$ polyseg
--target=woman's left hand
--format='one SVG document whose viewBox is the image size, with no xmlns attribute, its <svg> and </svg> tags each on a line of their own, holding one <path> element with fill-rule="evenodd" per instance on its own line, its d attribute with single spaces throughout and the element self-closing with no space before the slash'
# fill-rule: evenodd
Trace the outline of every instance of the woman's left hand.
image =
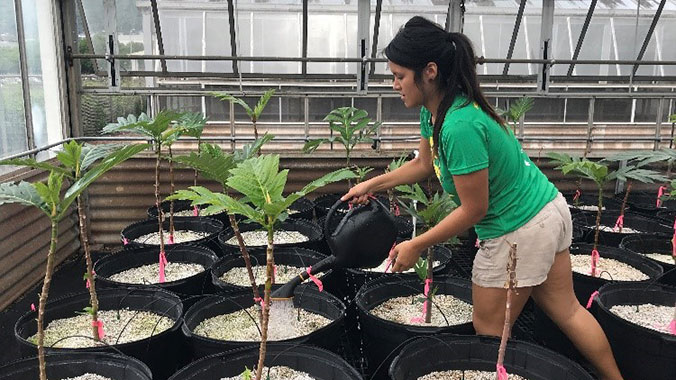
<svg viewBox="0 0 676 380">
<path fill-rule="evenodd" d="M 396 245 L 388 257 L 392 260 L 396 258 L 392 267 L 392 272 L 403 272 L 413 267 L 418 260 L 423 250 L 416 244 L 415 240 L 407 240 Z"/>
</svg>

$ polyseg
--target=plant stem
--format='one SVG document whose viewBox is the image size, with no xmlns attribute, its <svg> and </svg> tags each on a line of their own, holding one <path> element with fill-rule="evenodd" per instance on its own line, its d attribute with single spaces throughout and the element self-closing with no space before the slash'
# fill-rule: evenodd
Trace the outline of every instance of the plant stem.
<svg viewBox="0 0 676 380">
<path fill-rule="evenodd" d="M 434 250 L 432 246 L 427 249 L 427 270 L 426 283 L 429 282 L 429 292 L 425 295 L 427 299 L 425 305 L 425 323 L 431 323 L 432 299 L 431 293 L 432 293 L 433 270 L 434 264 Z"/>
<path fill-rule="evenodd" d="M 253 273 L 252 266 L 249 254 L 243 239 L 236 220 L 234 214 L 229 214 L 229 218 L 230 224 L 232 228 L 237 239 L 240 250 L 245 263 L 249 278 L 252 288 L 254 300 L 260 299 L 260 297 L 257 284 L 256 285 L 255 277 Z M 263 311 L 259 310 L 259 323 L 263 324 L 262 323 L 262 312 Z"/>
<path fill-rule="evenodd" d="M 273 241 L 274 232 L 272 228 L 269 228 L 268 233 L 268 243 L 266 253 L 266 280 L 264 292 L 263 318 L 261 326 L 261 341 L 259 351 L 259 358 L 256 370 L 256 380 L 261 380 L 262 373 L 265 359 L 267 344 L 267 339 L 269 319 L 270 309 L 270 297 L 272 281 L 274 260 L 273 259 L 274 242 Z"/>
<path fill-rule="evenodd" d="M 623 199 L 623 202 L 621 206 L 620 216 L 624 216 L 626 204 L 627 204 L 628 198 L 632 187 L 632 183 L 631 181 L 627 181 L 627 187 L 625 191 L 625 195 Z M 620 226 L 619 231 L 621 234 L 622 230 L 622 226 Z"/>
<path fill-rule="evenodd" d="M 161 146 L 159 141 L 157 141 L 156 154 L 155 179 L 155 193 L 156 205 L 158 212 L 159 237 L 160 245 L 160 252 L 164 252 L 163 225 L 164 214 L 160 206 L 160 170 L 161 150 Z"/>
<path fill-rule="evenodd" d="M 347 146 L 346 149 L 346 168 L 350 168 L 350 150 Z M 352 189 L 352 184 L 351 179 L 348 178 L 348 192 L 351 187 Z"/>
<path fill-rule="evenodd" d="M 510 249 L 510 259 L 507 267 L 508 277 L 507 290 L 504 325 L 499 348 L 497 363 L 498 367 L 503 366 L 507 341 L 511 333 L 511 309 L 512 293 L 516 285 L 515 272 L 517 261 L 516 256 L 517 244 L 512 242 Z M 496 371 L 496 380 L 499 380 L 499 375 Z"/>
<path fill-rule="evenodd" d="M 602 186 L 599 186 L 598 195 L 598 207 L 596 219 L 595 230 L 594 242 L 593 246 L 593 250 L 596 250 L 598 245 L 598 241 L 600 229 L 601 216 L 602 212 L 603 202 L 603 190 Z"/>
<path fill-rule="evenodd" d="M 51 226 L 51 239 L 50 246 L 47 258 L 47 265 L 43 284 L 40 296 L 39 303 L 37 327 L 37 339 L 39 367 L 39 372 L 40 380 L 47 380 L 44 344 L 44 319 L 45 307 L 48 296 L 54 265 L 54 257 L 58 240 L 58 222 L 55 218 L 56 210 L 55 208 L 52 213 Z"/>
<path fill-rule="evenodd" d="M 196 169 L 194 169 L 193 185 L 196 186 L 197 186 L 198 180 L 198 170 Z M 197 139 L 197 146 L 198 144 L 197 151 L 198 156 L 201 152 L 201 137 L 200 135 Z"/>
<path fill-rule="evenodd" d="M 173 154 L 171 146 L 168 147 L 169 157 L 169 161 L 170 183 L 170 194 L 174 194 L 175 188 L 174 176 L 173 163 Z M 169 234 L 173 242 L 174 232 L 174 201 L 170 199 L 170 213 Z M 158 212 L 160 211 L 158 207 Z"/>
<path fill-rule="evenodd" d="M 95 282 L 93 272 L 93 264 L 89 245 L 88 234 L 86 226 L 86 214 L 82 202 L 81 196 L 77 196 L 77 206 L 80 234 L 80 238 L 83 249 L 86 262 L 86 276 L 89 284 L 89 288 L 92 320 L 92 333 L 95 341 L 99 341 L 98 328 L 95 323 L 97 322 L 98 318 L 97 314 L 99 305 L 95 286 Z"/>
<path fill-rule="evenodd" d="M 252 121 L 254 133 L 254 139 L 257 140 L 258 140 L 257 122 L 257 120 L 255 116 L 253 118 L 252 116 Z M 260 156 L 261 154 L 260 149 L 257 154 Z"/>
</svg>

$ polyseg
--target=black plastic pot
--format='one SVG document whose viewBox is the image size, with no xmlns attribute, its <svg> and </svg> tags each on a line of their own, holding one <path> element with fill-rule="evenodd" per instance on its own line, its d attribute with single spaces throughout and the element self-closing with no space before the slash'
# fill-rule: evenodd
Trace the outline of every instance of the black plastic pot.
<svg viewBox="0 0 676 380">
<path fill-rule="evenodd" d="M 369 282 L 361 288 L 355 299 L 355 303 L 358 309 L 361 329 L 364 340 L 364 351 L 367 359 L 369 375 L 378 378 L 385 378 L 390 362 L 398 352 L 402 343 L 415 336 L 433 336 L 443 333 L 466 334 L 474 334 L 474 329 L 471 322 L 443 327 L 436 327 L 414 326 L 401 324 L 382 319 L 371 314 L 371 310 L 389 299 L 417 295 L 422 295 L 422 286 L 418 278 L 403 278 L 396 275 L 389 278 L 380 278 Z M 439 288 L 436 294 L 443 294 L 452 295 L 469 303 L 472 303 L 471 281 L 464 279 L 447 276 L 441 276 L 434 279 L 434 286 Z M 438 309 L 434 308 L 432 313 L 439 313 Z"/>
<path fill-rule="evenodd" d="M 574 201 L 575 192 L 562 192 L 569 206 L 569 210 L 573 216 L 580 214 L 596 214 L 596 211 L 585 211 L 581 210 L 575 206 L 576 204 L 580 206 L 596 206 L 598 203 L 598 191 L 583 191 L 577 201 Z M 620 211 L 622 202 L 610 197 L 604 196 L 603 201 L 603 212 L 610 211 Z M 625 211 L 629 210 L 629 207 L 625 207 Z"/>
<path fill-rule="evenodd" d="M 152 380 L 152 375 L 150 370 L 145 364 L 134 358 L 117 354 L 89 352 L 74 352 L 70 353 L 50 354 L 45 356 L 47 377 L 56 380 L 75 377 L 88 373 L 92 373 L 117 380 Z M 37 356 L 14 362 L 0 367 L 0 379 L 7 380 L 39 379 L 39 369 Z"/>
<path fill-rule="evenodd" d="M 670 236 L 673 232 L 671 228 L 662 224 L 660 221 L 654 218 L 650 218 L 634 213 L 627 212 L 624 216 L 623 226 L 639 231 L 641 233 L 624 233 L 604 231 L 599 231 L 599 244 L 612 247 L 618 247 L 622 239 L 628 236 L 643 235 L 653 235 Z M 594 239 L 596 223 L 596 214 L 585 214 L 577 215 L 573 220 L 574 224 L 583 229 L 585 236 L 584 240 L 589 243 L 593 243 Z M 603 226 L 614 227 L 620 212 L 611 212 L 602 213 L 600 224 Z"/>
<path fill-rule="evenodd" d="M 666 210 L 676 210 L 676 200 L 666 200 L 661 202 L 661 207 L 657 207 L 657 191 L 649 193 L 650 192 L 642 192 L 630 191 L 627 203 L 630 205 L 632 212 L 643 214 L 647 216 L 655 216 L 658 212 Z M 625 192 L 616 194 L 616 198 L 621 201 L 624 198 Z"/>
<path fill-rule="evenodd" d="M 676 288 L 643 284 L 609 284 L 601 288 L 599 296 L 595 298 L 595 313 L 610 343 L 617 363 L 625 379 L 630 380 L 673 380 L 676 375 L 676 336 L 649 329 L 632 323 L 617 316 L 610 312 L 611 307 L 618 305 L 632 305 L 653 304 L 673 307 L 676 302 Z"/>
<path fill-rule="evenodd" d="M 290 218 L 299 219 L 314 220 L 314 211 L 315 205 L 313 201 L 305 197 L 301 197 L 292 204 L 288 209 L 296 211 L 296 212 L 288 214 Z"/>
<path fill-rule="evenodd" d="M 183 200 L 174 200 L 174 211 L 176 212 L 188 210 L 193 210 L 193 206 L 191 205 L 191 201 Z M 204 217 L 215 219 L 227 226 L 229 225 L 229 217 L 227 212 L 216 213 L 218 214 L 208 215 Z M 150 219 L 156 219 L 158 214 L 156 205 L 147 209 L 147 214 Z M 165 213 L 169 213 L 170 209 L 170 201 L 162 201 L 161 204 L 161 208 Z M 199 210 L 202 207 L 197 206 Z"/>
<path fill-rule="evenodd" d="M 266 353 L 265 366 L 286 366 L 306 373 L 318 380 L 362 380 L 361 375 L 342 358 L 331 352 L 312 346 L 277 343 L 268 343 Z M 245 368 L 252 368 L 257 365 L 259 352 L 257 344 L 255 347 L 218 354 L 204 358 L 194 362 L 177 372 L 170 380 L 219 380 L 225 377 L 233 377 L 241 374 Z M 262 376 L 265 378 L 265 371 Z"/>
<path fill-rule="evenodd" d="M 197 335 L 193 333 L 194 329 L 204 320 L 220 315 L 251 307 L 254 303 L 251 292 L 246 292 L 226 296 L 215 296 L 207 297 L 197 302 L 186 312 L 182 329 L 188 340 L 193 359 L 199 358 L 234 349 L 258 345 L 258 342 L 246 341 L 228 341 L 218 340 Z M 296 338 L 284 340 L 279 342 L 311 344 L 334 351 L 338 349 L 340 340 L 343 333 L 343 322 L 345 311 L 345 306 L 340 300 L 326 292 L 319 292 L 313 284 L 297 286 L 293 300 L 294 306 L 319 314 L 332 320 L 330 324 L 307 335 Z M 252 315 L 253 320 L 257 320 L 257 315 Z"/>
<path fill-rule="evenodd" d="M 326 215 L 330 209 L 345 193 L 332 193 L 330 194 L 326 194 L 319 196 L 314 200 L 315 206 L 315 214 L 317 218 L 319 218 Z M 337 211 L 337 215 L 342 215 L 348 212 L 348 207 L 346 204 L 340 206 Z M 384 205 L 388 205 L 389 201 L 387 197 L 381 195 L 377 195 L 376 198 L 381 201 Z"/>
<path fill-rule="evenodd" d="M 188 230 L 209 233 L 206 237 L 189 242 L 173 244 L 177 246 L 185 244 L 194 245 L 201 245 L 206 247 L 218 254 L 222 251 L 217 239 L 219 233 L 223 232 L 224 226 L 220 221 L 206 217 L 176 217 L 174 220 L 174 228 L 177 230 Z M 134 241 L 136 239 L 147 234 L 158 231 L 158 221 L 155 219 L 148 219 L 142 221 L 136 222 L 123 229 L 121 233 L 121 238 L 126 247 L 130 248 L 137 247 L 156 247 L 157 245 L 146 244 Z M 163 227 L 165 231 L 169 229 L 169 221 L 168 219 L 163 222 Z M 165 244 L 165 247 L 169 246 Z"/>
<path fill-rule="evenodd" d="M 310 238 L 306 242 L 286 244 L 274 244 L 275 249 L 289 247 L 304 248 L 321 252 L 324 246 L 322 228 L 312 221 L 301 219 L 288 219 L 281 224 L 278 230 L 293 231 L 297 231 Z M 240 250 L 238 244 L 231 244 L 225 243 L 234 236 L 233 229 L 227 228 L 218 236 L 218 240 L 222 247 L 223 255 L 235 254 L 239 254 Z M 241 223 L 237 226 L 241 232 L 260 230 L 261 226 L 256 223 Z M 251 250 L 263 250 L 267 247 L 263 245 L 261 246 L 247 246 Z"/>
<path fill-rule="evenodd" d="M 111 280 L 109 277 L 120 272 L 145 265 L 157 263 L 159 258 L 159 247 L 144 247 L 121 250 L 111 254 L 97 261 L 94 268 L 97 275 L 96 284 L 102 288 L 126 288 L 130 286 L 161 288 L 178 294 L 181 298 L 185 307 L 189 307 L 194 296 L 209 293 L 211 289 L 211 285 L 209 273 L 211 268 L 218 258 L 214 252 L 202 246 L 182 245 L 167 246 L 166 257 L 169 262 L 175 262 L 195 264 L 199 264 L 205 267 L 204 271 L 195 275 L 176 281 L 144 285 L 123 283 Z"/>
<path fill-rule="evenodd" d="M 676 286 L 676 265 L 655 260 L 644 255 L 647 253 L 659 253 L 664 254 L 667 258 L 671 259 L 672 255 L 672 244 L 671 240 L 663 237 L 653 236 L 639 236 L 641 235 L 628 237 L 622 240 L 620 247 L 632 252 L 643 255 L 649 260 L 659 265 L 663 268 L 664 274 L 660 277 L 659 282 L 667 285 Z"/>
<path fill-rule="evenodd" d="M 181 317 L 183 310 L 181 300 L 174 294 L 161 289 L 130 288 L 124 289 L 101 289 L 98 293 L 99 306 L 100 310 L 114 310 L 126 308 L 133 310 L 149 311 L 170 318 L 175 321 L 174 325 L 169 329 L 151 337 L 138 341 L 115 345 L 114 348 L 125 354 L 139 359 L 149 367 L 153 374 L 153 379 L 160 380 L 168 378 L 172 373 L 184 363 L 183 359 L 180 355 L 180 349 L 183 339 L 179 329 L 181 325 Z M 72 317 L 89 305 L 89 292 L 84 292 L 65 296 L 47 303 L 45 314 L 45 326 L 57 319 Z M 19 343 L 21 351 L 24 356 L 34 356 L 37 352 L 37 346 L 27 340 L 37 332 L 37 325 L 35 321 L 37 317 L 37 312 L 30 312 L 25 314 L 16 322 L 14 330 L 15 336 Z M 46 348 L 46 352 L 67 353 L 116 352 L 113 348 L 103 346 L 78 349 L 60 348 Z"/>
<path fill-rule="evenodd" d="M 223 274 L 236 267 L 245 267 L 245 263 L 243 257 L 238 253 L 227 255 L 217 261 L 214 265 L 211 272 L 211 281 L 219 293 L 224 294 L 240 293 L 250 291 L 251 286 L 241 286 L 224 282 L 220 278 Z M 299 267 L 298 274 L 303 269 L 315 264 L 325 258 L 326 256 L 316 251 L 300 248 L 287 247 L 274 250 L 275 264 Z M 253 250 L 249 252 L 251 260 L 252 266 L 258 265 L 260 269 L 265 267 L 266 259 L 266 252 L 263 250 Z M 323 282 L 328 282 L 332 276 L 332 271 L 331 270 L 317 277 Z M 279 288 L 283 283 L 273 284 L 273 290 Z"/>
<path fill-rule="evenodd" d="M 459 370 L 480 370 L 495 372 L 500 340 L 492 337 L 478 336 L 460 336 L 449 334 L 445 334 L 437 336 L 417 338 L 402 349 L 400 354 L 393 361 L 389 371 L 392 380 L 409 380 L 414 379 L 434 371 Z M 508 373 L 519 375 L 530 380 L 593 380 L 592 376 L 574 362 L 554 352 L 533 344 L 510 339 L 507 343 L 504 365 Z"/>
<path fill-rule="evenodd" d="M 676 210 L 663 210 L 658 212 L 657 211 L 656 216 L 661 222 L 662 223 L 668 226 L 673 226 L 676 222 Z"/>
</svg>

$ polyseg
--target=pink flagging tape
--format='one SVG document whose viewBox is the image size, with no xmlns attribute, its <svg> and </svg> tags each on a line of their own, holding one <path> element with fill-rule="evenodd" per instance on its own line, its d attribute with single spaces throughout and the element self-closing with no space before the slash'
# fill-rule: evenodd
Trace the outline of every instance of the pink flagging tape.
<svg viewBox="0 0 676 380">
<path fill-rule="evenodd" d="M 193 209 L 193 216 L 197 217 L 199 214 L 199 210 L 197 206 L 194 206 Z"/>
<path fill-rule="evenodd" d="M 669 327 L 669 331 L 672 335 L 676 335 L 676 319 L 674 319 L 670 322 Z"/>
<path fill-rule="evenodd" d="M 590 309 L 592 305 L 594 297 L 595 297 L 600 294 L 598 290 L 596 291 L 595 291 L 591 294 L 589 299 L 586 305 L 586 309 Z"/>
<path fill-rule="evenodd" d="M 125 245 L 129 244 L 129 242 L 127 238 L 125 237 L 123 237 L 123 245 Z"/>
<path fill-rule="evenodd" d="M 168 240 L 168 244 L 174 244 L 174 238 L 173 234 L 169 234 Z"/>
<path fill-rule="evenodd" d="M 33 303 L 31 303 L 30 307 L 31 311 L 35 312 L 36 310 L 35 304 Z"/>
<path fill-rule="evenodd" d="M 424 317 L 414 317 L 410 319 L 411 323 L 423 323 L 424 321 Z"/>
<path fill-rule="evenodd" d="M 100 340 L 102 340 L 105 336 L 104 328 L 103 327 L 104 325 L 102 320 L 98 320 L 96 321 L 92 321 L 92 326 L 93 326 L 97 327 L 97 331 L 99 339 Z"/>
<path fill-rule="evenodd" d="M 395 216 L 399 216 L 401 215 L 400 210 L 400 209 L 397 203 L 395 203 L 394 206 L 394 214 Z"/>
<path fill-rule="evenodd" d="M 508 380 L 508 375 L 506 370 L 504 366 L 500 364 L 496 364 L 496 368 L 498 380 Z"/>
<path fill-rule="evenodd" d="M 667 190 L 667 187 L 665 186 L 660 186 L 658 190 L 656 202 L 656 207 L 659 208 L 662 206 L 662 202 L 661 198 L 664 194 L 665 190 Z"/>
<path fill-rule="evenodd" d="M 260 303 L 261 304 L 261 308 L 264 309 L 265 305 L 265 304 L 264 300 L 260 297 L 254 297 L 254 302 Z"/>
<path fill-rule="evenodd" d="M 391 269 L 392 263 L 393 265 L 394 260 L 390 257 L 396 246 L 396 241 L 391 248 L 388 254 L 387 264 L 385 269 L 384 271 L 386 274 L 388 270 Z"/>
<path fill-rule="evenodd" d="M 166 281 L 165 272 L 165 266 L 168 264 L 165 253 L 164 251 L 160 251 L 159 256 L 159 283 L 163 283 Z"/>
<path fill-rule="evenodd" d="M 392 260 L 388 257 L 387 262 L 386 269 L 385 267 L 384 273 L 387 273 L 390 268 L 392 264 Z"/>
<path fill-rule="evenodd" d="M 590 274 L 595 278 L 596 274 L 598 263 L 600 257 L 599 253 L 595 248 L 591 253 L 591 270 Z"/>
<path fill-rule="evenodd" d="M 308 274 L 310 279 L 316 284 L 319 289 L 320 292 L 322 292 L 324 288 L 323 287 L 323 283 L 315 276 L 311 273 L 312 267 L 313 266 L 309 266 L 306 270 L 307 274 Z"/>
<path fill-rule="evenodd" d="M 480 248 L 480 241 L 478 237 L 475 242 L 475 246 L 476 248 Z"/>
<path fill-rule="evenodd" d="M 86 279 L 86 288 L 89 289 L 91 285 L 90 280 L 88 279 Z"/>
<path fill-rule="evenodd" d="M 622 229 L 623 227 L 623 225 L 624 215 L 619 215 L 616 221 L 615 225 L 613 229 L 614 231 L 618 231 Z"/>
<path fill-rule="evenodd" d="M 578 190 L 577 189 L 573 198 L 573 201 L 577 201 L 581 195 L 581 193 L 579 189 Z"/>
</svg>

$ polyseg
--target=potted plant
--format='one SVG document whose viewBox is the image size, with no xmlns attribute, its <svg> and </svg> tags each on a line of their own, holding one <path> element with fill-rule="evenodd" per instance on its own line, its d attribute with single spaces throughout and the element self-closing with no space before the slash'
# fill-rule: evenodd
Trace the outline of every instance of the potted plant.
<svg viewBox="0 0 676 380">
<path fill-rule="evenodd" d="M 256 368 L 256 380 L 261 380 L 266 348 L 271 302 L 270 295 L 272 284 L 274 261 L 274 241 L 275 231 L 279 223 L 288 217 L 287 211 L 289 206 L 299 198 L 326 184 L 351 178 L 356 175 L 348 169 L 343 169 L 328 174 L 310 183 L 300 190 L 284 197 L 283 192 L 289 170 L 279 170 L 279 155 L 264 155 L 247 159 L 230 170 L 230 176 L 226 182 L 229 187 L 243 195 L 246 201 L 235 199 L 229 195 L 221 193 L 215 193 L 203 187 L 193 187 L 189 190 L 180 192 L 183 197 L 190 198 L 194 204 L 210 204 L 209 208 L 228 210 L 228 214 L 236 214 L 241 215 L 257 223 L 264 228 L 267 238 L 266 261 L 266 278 L 263 298 L 261 302 L 262 307 L 261 340 L 259 355 L 259 361 Z M 197 303 L 191 310 L 196 309 Z"/>
<path fill-rule="evenodd" d="M 31 159 L 4 160 L 1 164 L 28 166 L 48 171 L 48 178 L 46 183 L 40 182 L 31 184 L 26 182 L 0 184 L 0 205 L 6 203 L 17 203 L 37 207 L 51 220 L 51 239 L 48 253 L 44 280 L 40 296 L 37 314 L 37 330 L 36 343 L 38 352 L 40 372 L 40 380 L 46 380 L 46 372 L 44 338 L 45 307 L 48 296 L 54 264 L 54 255 L 58 238 L 58 224 L 70 211 L 71 204 L 76 201 L 82 192 L 97 179 L 115 166 L 136 154 L 148 146 L 142 144 L 123 147 L 111 153 L 104 150 L 93 151 L 88 147 L 83 157 L 82 146 L 76 143 L 69 143 L 64 146 L 64 151 L 57 155 L 57 160 L 63 165 L 55 165 L 45 162 L 39 163 Z M 96 331 L 92 328 L 93 339 L 98 340 L 100 336 L 98 329 L 99 323 L 97 317 L 96 308 L 98 303 L 94 287 L 91 264 L 91 259 L 89 256 L 86 277 L 90 280 L 91 302 L 89 311 L 94 319 L 92 325 L 97 327 Z M 71 186 L 64 188 L 64 180 L 69 181 Z M 91 168 L 92 162 L 102 159 L 97 165 Z M 81 230 L 85 226 L 81 219 Z M 81 213 L 80 218 L 86 217 Z M 95 154 L 86 153 L 99 152 Z"/>
</svg>

